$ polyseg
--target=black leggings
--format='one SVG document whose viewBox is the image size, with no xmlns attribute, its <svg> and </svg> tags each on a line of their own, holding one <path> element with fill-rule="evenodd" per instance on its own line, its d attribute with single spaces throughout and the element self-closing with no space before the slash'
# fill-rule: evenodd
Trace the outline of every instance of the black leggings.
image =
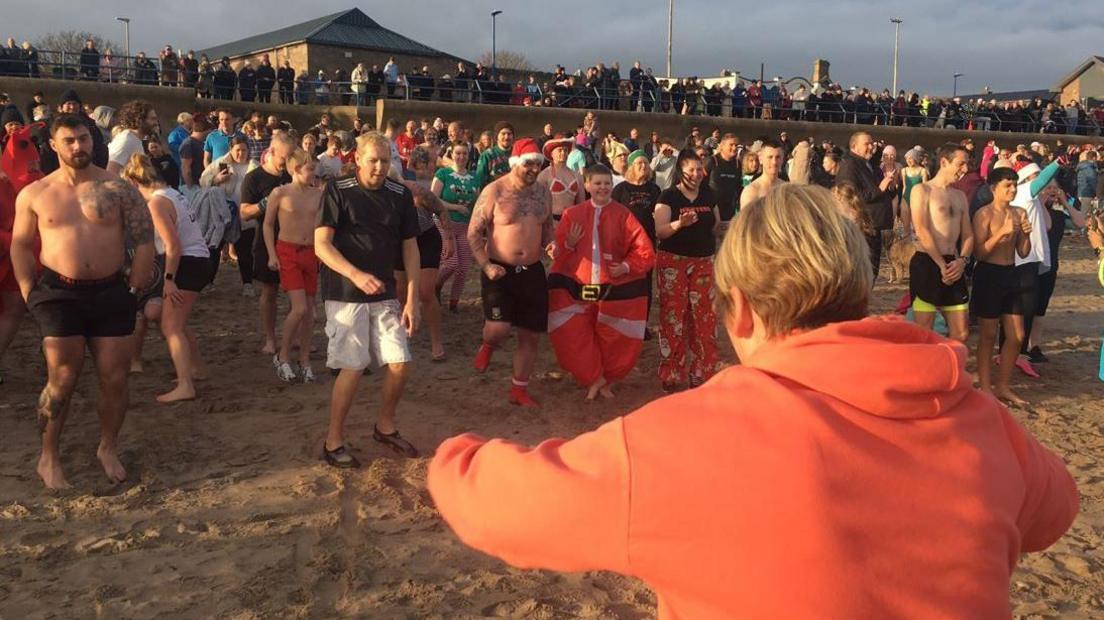
<svg viewBox="0 0 1104 620">
<path fill-rule="evenodd" d="M 235 251 L 237 255 L 238 267 L 243 285 L 252 283 L 254 274 L 254 262 L 253 245 L 258 228 L 242 229 L 239 239 L 234 244 Z"/>
</svg>

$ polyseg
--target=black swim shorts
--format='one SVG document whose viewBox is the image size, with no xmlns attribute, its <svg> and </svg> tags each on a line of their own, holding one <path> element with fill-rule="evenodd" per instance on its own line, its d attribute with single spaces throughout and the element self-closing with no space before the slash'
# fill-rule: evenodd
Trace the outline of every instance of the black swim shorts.
<svg viewBox="0 0 1104 620">
<path fill-rule="evenodd" d="M 971 312 L 979 318 L 990 319 L 998 319 L 1003 315 L 1022 314 L 1014 265 L 1000 265 L 979 261 L 974 268 L 973 287 L 971 302 Z"/>
<path fill-rule="evenodd" d="M 546 332 L 548 323 L 548 291 L 546 275 L 543 264 L 539 261 L 527 266 L 519 266 L 509 265 L 491 260 L 492 263 L 502 266 L 506 271 L 505 275 L 495 280 L 491 280 L 481 271 L 482 299 L 485 319 L 489 321 L 506 322 L 514 326 L 536 332 Z"/>
<path fill-rule="evenodd" d="M 27 307 L 37 324 L 43 337 L 65 337 L 82 336 L 86 338 L 100 338 L 129 336 L 134 332 L 137 308 L 137 298 L 129 292 L 129 288 L 121 273 L 99 280 L 76 280 L 68 278 L 46 268 L 28 296 Z"/>
<path fill-rule="evenodd" d="M 913 310 L 934 312 L 936 308 L 948 311 L 965 311 L 969 296 L 965 276 L 961 277 L 955 282 L 949 285 L 943 283 L 941 269 L 926 252 L 918 251 L 913 255 L 909 265 L 910 293 L 914 301 Z M 948 255 L 943 257 L 948 263 L 956 258 Z"/>
</svg>

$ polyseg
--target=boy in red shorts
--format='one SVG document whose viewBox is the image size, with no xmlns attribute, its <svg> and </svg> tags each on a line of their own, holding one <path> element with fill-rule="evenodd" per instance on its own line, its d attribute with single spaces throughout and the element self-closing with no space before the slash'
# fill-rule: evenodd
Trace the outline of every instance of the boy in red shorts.
<svg viewBox="0 0 1104 620">
<path fill-rule="evenodd" d="M 315 297 L 318 283 L 318 263 L 313 247 L 314 231 L 317 220 L 322 190 L 315 185 L 316 161 L 302 149 L 297 149 L 288 159 L 288 168 L 293 182 L 274 189 L 270 195 L 263 228 L 264 239 L 268 250 L 270 270 L 279 272 L 281 286 L 288 295 L 291 307 L 284 323 L 276 367 L 277 376 L 286 383 L 299 379 L 306 383 L 315 382 L 315 377 L 310 365 L 311 338 Z M 299 372 L 291 366 L 290 355 L 293 339 L 299 337 Z"/>
</svg>

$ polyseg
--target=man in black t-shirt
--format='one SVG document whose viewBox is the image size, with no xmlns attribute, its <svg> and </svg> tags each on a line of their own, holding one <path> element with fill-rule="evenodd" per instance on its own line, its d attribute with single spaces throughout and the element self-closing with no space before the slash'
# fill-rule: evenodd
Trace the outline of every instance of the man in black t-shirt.
<svg viewBox="0 0 1104 620">
<path fill-rule="evenodd" d="M 742 180 L 742 172 L 738 154 L 739 140 L 734 134 L 728 133 L 721 138 L 715 154 L 707 159 L 705 163 L 709 181 L 709 186 L 716 198 L 719 212 L 722 222 L 722 231 L 726 228 L 729 221 L 734 217 L 738 206 L 736 197 L 740 189 Z"/>
<path fill-rule="evenodd" d="M 419 318 L 418 282 L 420 259 L 416 238 L 419 230 L 411 189 L 389 178 L 391 147 L 388 139 L 375 131 L 359 137 L 356 158 L 358 174 L 329 181 L 323 193 L 320 218 L 315 234 L 315 253 L 322 263 L 321 296 L 325 303 L 326 332 L 329 337 L 327 367 L 340 370 L 333 387 L 329 427 L 322 456 L 331 467 L 358 468 L 360 464 L 344 445 L 344 425 L 363 371 L 373 360 L 385 369 L 382 406 L 372 437 L 408 458 L 418 457 L 417 449 L 400 435 L 394 424 L 396 408 L 407 378 L 410 355 L 408 340 L 416 328 Z M 401 254 L 408 279 L 404 305 L 397 300 L 393 258 Z"/>
<path fill-rule="evenodd" d="M 204 146 L 206 137 L 210 130 L 210 125 L 205 115 L 198 113 L 193 115 L 192 130 L 188 137 L 180 145 L 181 169 L 181 182 L 183 188 L 198 188 L 201 176 L 204 169 Z"/>
<path fill-rule="evenodd" d="M 240 215 L 242 226 L 241 236 L 235 246 L 243 281 L 243 295 L 252 296 L 252 279 L 261 283 L 260 304 L 261 325 L 264 336 L 263 353 L 272 354 L 276 364 L 276 340 L 275 333 L 276 301 L 278 292 L 279 274 L 268 269 L 268 253 L 261 234 L 257 233 L 258 224 L 249 224 L 263 221 L 268 196 L 275 187 L 291 182 L 286 167 L 287 158 L 294 152 L 296 145 L 286 132 L 278 132 L 273 135 L 267 158 L 262 154 L 262 165 L 248 173 L 242 181 Z M 245 269 L 248 265 L 242 265 L 243 256 L 252 257 L 252 274 Z"/>
</svg>

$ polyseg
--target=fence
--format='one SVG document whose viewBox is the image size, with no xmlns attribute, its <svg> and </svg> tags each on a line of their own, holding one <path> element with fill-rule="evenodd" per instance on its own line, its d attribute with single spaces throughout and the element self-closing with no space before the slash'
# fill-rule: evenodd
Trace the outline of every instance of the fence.
<svg viewBox="0 0 1104 620">
<path fill-rule="evenodd" d="M 966 129 L 1092 136 L 1101 135 L 1101 125 L 1085 111 L 1073 122 L 1043 119 L 1015 110 L 959 108 L 946 108 L 938 115 L 895 111 L 892 105 L 879 102 L 857 103 L 832 99 L 796 101 L 784 106 L 773 100 L 756 107 L 731 96 L 693 90 L 684 92 L 665 90 L 660 86 L 633 88 L 624 80 L 616 87 L 512 84 L 477 78 L 459 80 L 402 74 L 396 82 L 378 81 L 359 82 L 310 79 L 301 74 L 293 83 L 277 82 L 265 87 L 242 88 L 236 77 L 220 85 L 211 66 L 206 73 L 177 67 L 163 67 L 160 58 L 99 55 L 97 63 L 82 63 L 81 53 L 38 50 L 17 60 L 7 59 L 3 73 L 7 75 L 196 88 L 200 98 L 302 104 L 372 106 L 380 98 L 500 105 L 522 105 L 682 114 L 694 116 L 733 117 L 854 124 Z"/>
</svg>

